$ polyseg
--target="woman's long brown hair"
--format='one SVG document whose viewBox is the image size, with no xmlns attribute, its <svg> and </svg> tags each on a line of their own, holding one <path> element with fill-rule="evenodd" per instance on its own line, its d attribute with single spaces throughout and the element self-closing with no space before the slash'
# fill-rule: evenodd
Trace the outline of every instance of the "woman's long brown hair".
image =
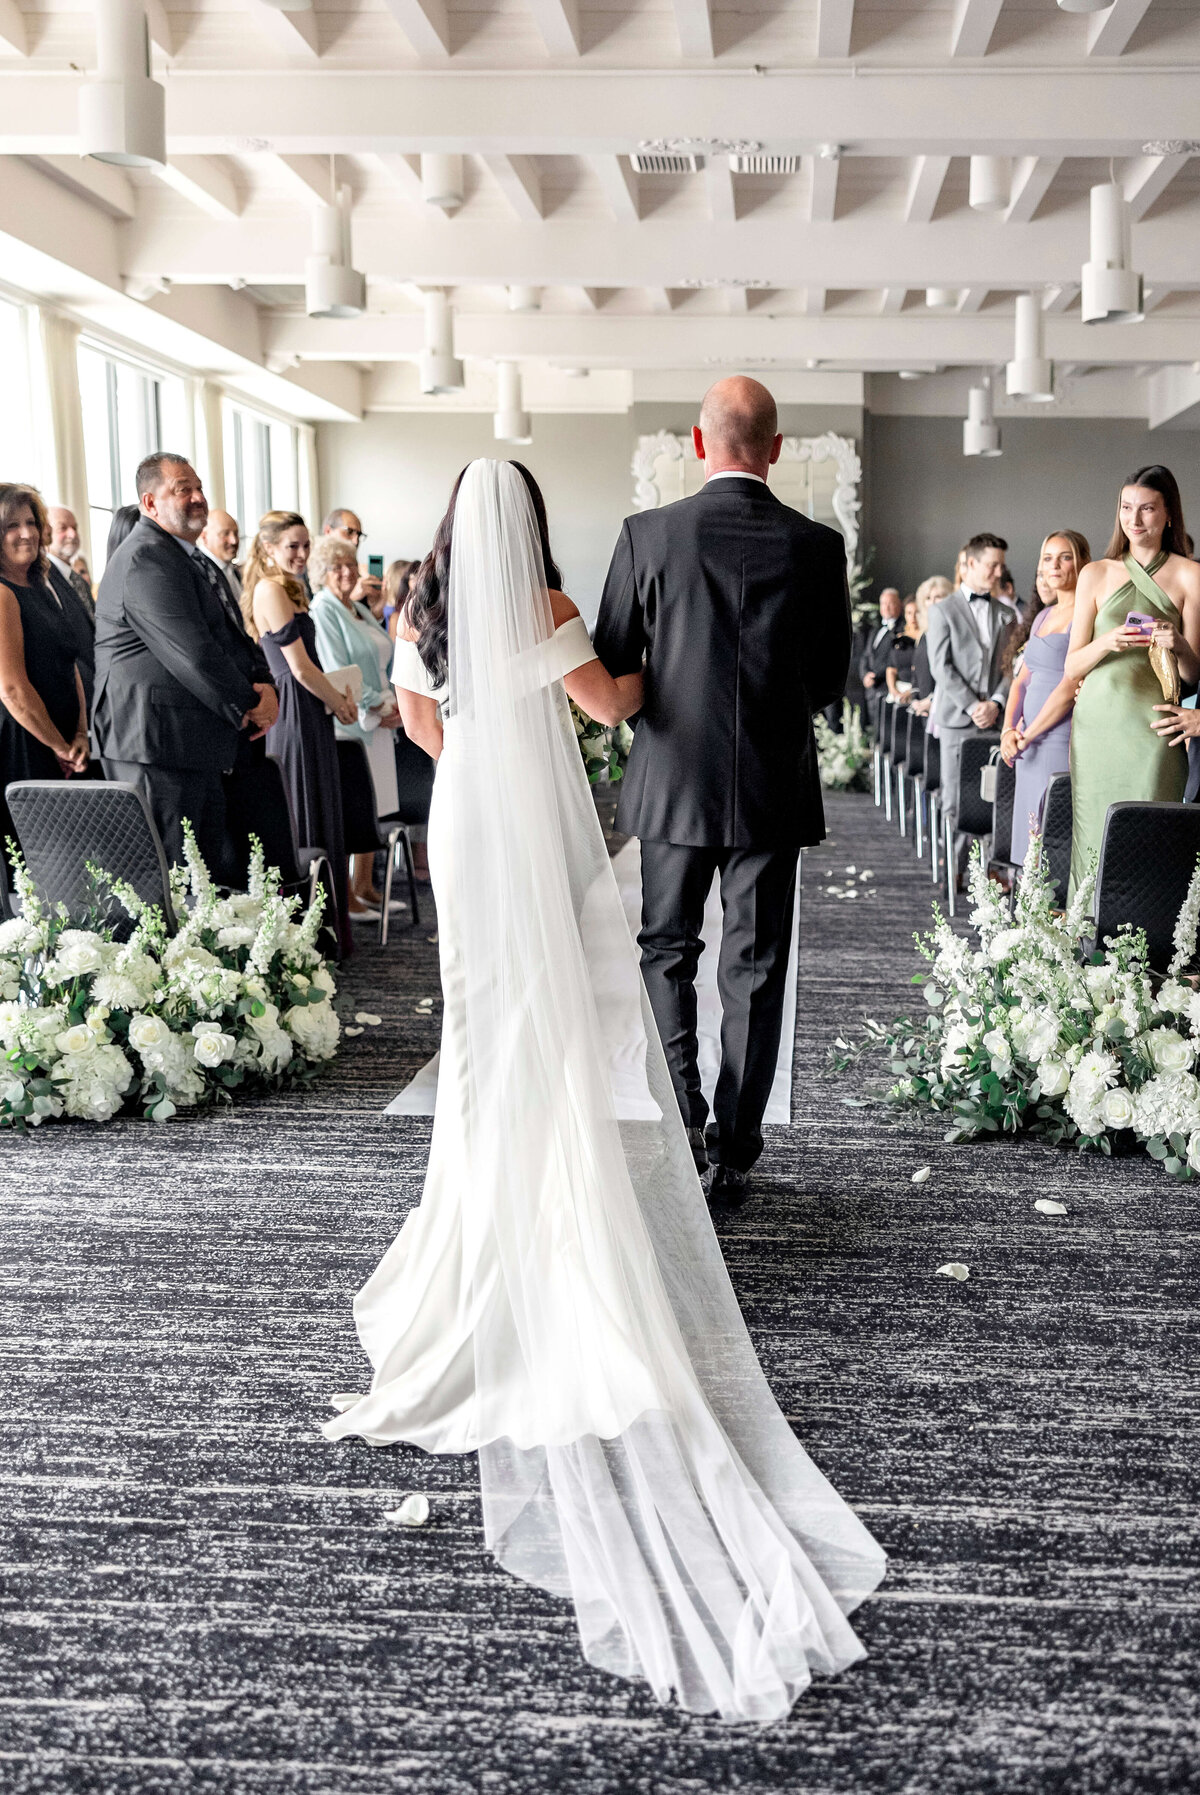
<svg viewBox="0 0 1200 1795">
<path fill-rule="evenodd" d="M 49 580 L 49 567 L 46 549 L 48 530 L 46 510 L 40 495 L 35 488 L 21 483 L 0 483 L 0 543 L 5 532 L 19 522 L 19 513 L 24 506 L 30 508 L 39 534 L 39 554 L 29 568 L 29 579 L 46 586 Z"/>
<path fill-rule="evenodd" d="M 252 540 L 242 574 L 241 609 L 248 633 L 257 642 L 260 638 L 253 616 L 253 598 L 258 583 L 265 578 L 280 584 L 298 611 L 304 612 L 309 609 L 308 597 L 302 582 L 277 565 L 270 552 L 287 529 L 305 524 L 305 520 L 296 512 L 273 510 L 264 515 Z"/>
<path fill-rule="evenodd" d="M 1168 515 L 1161 546 L 1169 553 L 1188 556 L 1187 535 L 1179 486 L 1171 470 L 1160 464 L 1151 464 L 1140 469 L 1123 480 L 1119 494 L 1113 533 L 1106 551 L 1106 558 L 1120 560 L 1129 552 L 1129 542 L 1120 521 L 1120 494 L 1129 487 L 1144 487 L 1159 493 L 1164 500 Z"/>
</svg>

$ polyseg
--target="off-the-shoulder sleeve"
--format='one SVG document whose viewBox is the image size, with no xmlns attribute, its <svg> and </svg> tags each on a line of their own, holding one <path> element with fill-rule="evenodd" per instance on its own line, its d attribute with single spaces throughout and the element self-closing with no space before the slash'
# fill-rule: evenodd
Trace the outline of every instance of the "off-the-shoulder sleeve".
<svg viewBox="0 0 1200 1795">
<path fill-rule="evenodd" d="M 596 652 L 582 617 L 576 616 L 559 627 L 544 647 L 549 679 L 561 679 L 580 667 L 597 658 Z"/>
<path fill-rule="evenodd" d="M 397 636 L 392 659 L 390 678 L 393 685 L 440 702 L 445 696 L 444 688 L 439 689 L 434 687 L 415 643 Z"/>
</svg>

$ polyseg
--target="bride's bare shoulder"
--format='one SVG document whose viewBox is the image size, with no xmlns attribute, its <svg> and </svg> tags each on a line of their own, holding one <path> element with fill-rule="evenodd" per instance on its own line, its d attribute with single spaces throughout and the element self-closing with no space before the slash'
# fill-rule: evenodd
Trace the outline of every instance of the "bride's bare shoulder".
<svg viewBox="0 0 1200 1795">
<path fill-rule="evenodd" d="M 578 608 L 568 596 L 558 590 L 550 589 L 548 595 L 550 601 L 554 626 L 556 630 L 579 614 Z"/>
</svg>

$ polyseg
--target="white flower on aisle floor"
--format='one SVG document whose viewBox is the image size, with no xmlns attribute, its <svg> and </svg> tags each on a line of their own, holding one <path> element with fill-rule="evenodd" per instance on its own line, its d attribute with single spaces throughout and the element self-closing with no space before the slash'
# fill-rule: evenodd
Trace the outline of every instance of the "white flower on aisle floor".
<svg viewBox="0 0 1200 1795">
<path fill-rule="evenodd" d="M 18 854 L 12 859 L 21 915 L 0 926 L 0 1123 L 23 1129 L 60 1116 L 104 1123 L 133 1103 L 158 1122 L 184 1108 L 233 1099 L 237 1090 L 311 1077 L 336 1052 L 340 1027 L 333 1005 L 336 982 L 317 945 L 322 899 L 303 912 L 298 898 L 283 898 L 278 872 L 266 869 L 260 846 L 254 843 L 248 892 L 220 896 L 186 827 L 186 865 L 171 872 L 172 900 L 181 925 L 170 938 L 161 912 L 98 869 L 89 869 L 95 885 L 95 927 L 74 926 L 61 906 L 53 912 L 40 901 Z M 128 941 L 114 940 L 114 899 L 134 923 Z"/>
<path fill-rule="evenodd" d="M 831 1068 L 842 1071 L 867 1050 L 885 1049 L 895 1078 L 891 1097 L 945 1113 L 952 1123 L 950 1141 L 1023 1131 L 1111 1154 L 1115 1136 L 1133 1137 L 1172 1174 L 1186 1179 L 1200 1174 L 1200 995 L 1184 977 L 1195 958 L 1200 917 L 1200 861 L 1175 929 L 1173 960 L 1158 988 L 1148 969 L 1145 936 L 1129 927 L 1090 950 L 1092 879 L 1084 881 L 1065 914 L 1058 914 L 1036 834 L 1032 837 L 1012 915 L 1005 894 L 987 878 L 977 852 L 970 870 L 971 922 L 979 937 L 978 949 L 954 932 L 935 906 L 933 931 L 917 943 L 931 969 L 913 980 L 924 987 L 928 1013 L 884 1027 L 872 1021 L 860 1046 L 838 1045 L 830 1054 Z"/>
</svg>

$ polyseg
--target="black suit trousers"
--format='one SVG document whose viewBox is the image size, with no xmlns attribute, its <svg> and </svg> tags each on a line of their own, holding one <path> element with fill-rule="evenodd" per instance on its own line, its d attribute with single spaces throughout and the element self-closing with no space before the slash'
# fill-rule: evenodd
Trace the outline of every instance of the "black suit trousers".
<svg viewBox="0 0 1200 1795">
<path fill-rule="evenodd" d="M 698 1069 L 696 977 L 705 904 L 715 872 L 720 874 L 723 924 L 717 986 L 722 1004 L 721 1061 L 708 1137 L 711 1159 L 739 1170 L 748 1170 L 762 1153 L 762 1121 L 778 1061 L 798 857 L 797 847 L 757 850 L 641 841 L 643 899 L 641 932 L 642 972 L 685 1125 L 702 1129 L 709 1118 Z"/>
<path fill-rule="evenodd" d="M 103 766 L 107 780 L 133 784 L 145 795 L 161 839 L 169 867 L 184 862 L 183 820 L 187 818 L 193 826 L 199 849 L 210 872 L 218 882 L 228 882 L 230 854 L 227 838 L 225 793 L 220 772 L 155 767 L 136 762 L 119 761 L 104 757 Z"/>
</svg>

